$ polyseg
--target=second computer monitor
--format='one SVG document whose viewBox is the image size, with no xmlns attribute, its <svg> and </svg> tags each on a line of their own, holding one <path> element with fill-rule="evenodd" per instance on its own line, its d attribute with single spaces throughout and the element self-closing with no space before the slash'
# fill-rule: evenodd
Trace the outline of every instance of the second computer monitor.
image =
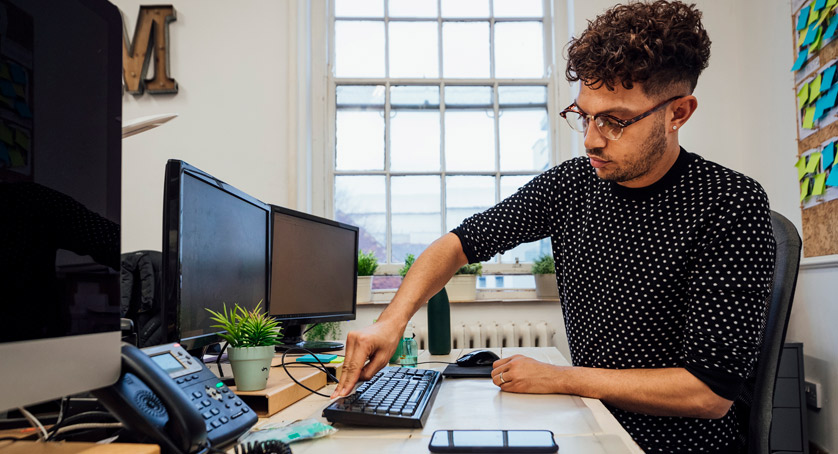
<svg viewBox="0 0 838 454">
<path fill-rule="evenodd" d="M 301 343 L 303 325 L 323 322 L 353 320 L 356 313 L 357 261 L 359 228 L 354 226 L 272 205 L 271 228 L 272 232 L 271 255 L 270 314 L 282 322 L 285 346 L 299 345 L 313 351 L 325 351 L 343 348 L 341 344 L 327 344 Z"/>
</svg>

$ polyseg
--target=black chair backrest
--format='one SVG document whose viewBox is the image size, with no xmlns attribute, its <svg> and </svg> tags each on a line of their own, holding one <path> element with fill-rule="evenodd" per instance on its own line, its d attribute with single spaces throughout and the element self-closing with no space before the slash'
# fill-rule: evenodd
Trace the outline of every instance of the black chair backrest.
<svg viewBox="0 0 838 454">
<path fill-rule="evenodd" d="M 750 410 L 748 438 L 748 453 L 769 453 L 769 438 L 772 419 L 772 411 L 776 378 L 781 353 L 785 339 L 798 273 L 802 241 L 795 226 L 786 218 L 778 213 L 771 211 L 771 219 L 776 245 L 775 267 L 771 292 L 768 300 L 767 317 L 763 345 L 757 365 L 753 398 Z"/>
</svg>

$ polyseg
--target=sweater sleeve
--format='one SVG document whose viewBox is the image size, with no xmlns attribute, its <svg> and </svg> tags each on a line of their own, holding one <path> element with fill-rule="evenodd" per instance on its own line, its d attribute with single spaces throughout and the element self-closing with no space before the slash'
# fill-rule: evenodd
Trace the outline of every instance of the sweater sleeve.
<svg viewBox="0 0 838 454">
<path fill-rule="evenodd" d="M 733 401 L 755 366 L 761 348 L 766 316 L 767 301 L 773 276 L 775 247 L 767 197 L 761 187 L 743 176 L 742 180 L 731 183 L 746 189 L 731 193 L 718 203 L 718 216 L 708 218 L 704 238 L 698 238 L 700 245 L 697 257 L 691 265 L 689 284 L 689 304 L 686 315 L 683 364 L 686 369 L 710 387 L 717 395 Z"/>
<path fill-rule="evenodd" d="M 569 171 L 566 163 L 547 171 L 536 177 L 512 195 L 490 209 L 465 219 L 460 226 L 451 231 L 460 238 L 464 252 L 470 263 L 489 260 L 496 254 L 505 252 L 520 244 L 534 241 L 550 236 L 552 226 L 558 214 L 561 204 L 560 189 L 563 185 L 563 179 Z"/>
</svg>

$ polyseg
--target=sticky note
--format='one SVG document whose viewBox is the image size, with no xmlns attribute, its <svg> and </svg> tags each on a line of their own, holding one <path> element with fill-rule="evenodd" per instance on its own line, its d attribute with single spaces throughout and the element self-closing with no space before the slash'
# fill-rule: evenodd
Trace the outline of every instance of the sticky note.
<svg viewBox="0 0 838 454">
<path fill-rule="evenodd" d="M 808 20 L 810 9 L 808 8 L 802 8 L 799 14 L 797 26 L 796 28 L 798 31 L 806 29 L 808 24 Z"/>
<path fill-rule="evenodd" d="M 807 129 L 814 129 L 814 116 L 816 108 L 815 106 L 811 106 L 806 109 L 805 115 L 803 121 L 803 127 Z"/>
<path fill-rule="evenodd" d="M 827 97 L 822 97 L 816 102 L 815 107 L 815 112 L 813 118 L 814 121 L 817 121 L 821 119 L 829 108 L 826 105 Z"/>
<path fill-rule="evenodd" d="M 810 179 L 806 178 L 801 184 L 801 190 L 800 201 L 802 202 L 809 194 L 809 183 Z"/>
<path fill-rule="evenodd" d="M 18 65 L 14 63 L 9 63 L 9 69 L 11 74 L 11 78 L 13 82 L 20 84 L 26 84 L 26 74 L 23 68 Z"/>
<path fill-rule="evenodd" d="M 15 108 L 20 116 L 24 118 L 32 118 L 32 114 L 30 109 L 27 103 L 21 100 L 15 102 Z"/>
<path fill-rule="evenodd" d="M 829 24 L 823 36 L 823 40 L 828 40 L 832 38 L 835 34 L 836 30 L 838 27 L 838 19 L 834 15 Z"/>
<path fill-rule="evenodd" d="M 820 173 L 815 176 L 814 181 L 814 186 L 812 191 L 812 195 L 818 196 L 823 195 L 825 187 L 826 173 Z"/>
<path fill-rule="evenodd" d="M 836 101 L 838 101 L 838 84 L 834 84 L 823 98 L 824 105 L 826 109 L 831 109 L 836 105 Z"/>
<path fill-rule="evenodd" d="M 826 185 L 829 186 L 834 186 L 832 187 L 838 186 L 838 171 L 830 171 L 828 176 L 826 180 Z"/>
<path fill-rule="evenodd" d="M 25 161 L 22 155 L 18 149 L 9 150 L 9 154 L 12 167 L 22 167 L 26 165 Z"/>
<path fill-rule="evenodd" d="M 14 84 L 8 81 L 4 80 L 0 80 L 0 92 L 3 96 L 11 98 L 15 98 L 16 94 L 14 88 Z"/>
<path fill-rule="evenodd" d="M 804 47 L 803 43 L 805 42 L 806 37 L 808 33 L 809 28 L 808 27 L 806 28 L 800 32 L 798 39 L 798 47 Z"/>
<path fill-rule="evenodd" d="M 328 363 L 336 359 L 338 355 L 330 354 L 317 354 L 313 355 L 309 354 L 296 358 L 296 362 L 302 362 L 317 363 L 318 358 L 322 363 Z"/>
<path fill-rule="evenodd" d="M 14 142 L 13 130 L 4 123 L 0 122 L 0 141 L 4 142 L 7 144 L 12 145 Z"/>
<path fill-rule="evenodd" d="M 809 97 L 809 84 L 805 82 L 798 93 L 798 108 L 801 109 L 807 104 Z"/>
<path fill-rule="evenodd" d="M 826 4 L 826 7 L 831 7 L 837 4 L 838 4 L 838 0 L 828 0 Z"/>
<path fill-rule="evenodd" d="M 25 93 L 24 86 L 20 84 L 14 84 L 14 90 L 16 95 L 21 98 L 25 97 Z"/>
<path fill-rule="evenodd" d="M 822 154 L 818 152 L 810 154 L 807 162 L 806 171 L 807 174 L 813 174 L 817 173 L 819 166 Z"/>
<path fill-rule="evenodd" d="M 836 72 L 836 66 L 834 65 L 826 69 L 823 74 L 820 88 L 820 92 L 825 92 L 831 88 L 833 84 L 835 72 Z"/>
<path fill-rule="evenodd" d="M 823 42 L 822 36 L 823 36 L 824 29 L 822 27 L 817 29 L 817 32 L 814 40 L 810 46 L 809 51 L 810 53 L 816 50 L 818 50 Z"/>
<path fill-rule="evenodd" d="M 799 52 L 799 53 L 798 57 L 790 71 L 796 71 L 800 70 L 805 63 L 808 57 L 808 49 L 804 49 Z"/>
<path fill-rule="evenodd" d="M 816 11 L 823 9 L 826 4 L 826 0 L 816 0 L 814 5 L 813 8 Z"/>
<path fill-rule="evenodd" d="M 818 75 L 810 84 L 810 101 L 812 101 L 819 96 L 821 84 L 822 84 L 822 76 Z"/>
<path fill-rule="evenodd" d="M 817 32 L 818 28 L 817 24 L 813 24 L 808 27 L 805 38 L 800 45 L 803 46 L 808 46 L 814 42 L 817 37 Z"/>
<path fill-rule="evenodd" d="M 4 63 L 0 63 L 0 79 L 10 80 L 11 78 L 8 65 Z"/>
<path fill-rule="evenodd" d="M 831 142 L 831 143 L 827 145 L 824 149 L 822 153 L 823 169 L 826 171 L 833 164 L 835 157 L 835 142 Z"/>
<path fill-rule="evenodd" d="M 799 181 L 805 176 L 806 172 L 806 158 L 805 156 L 801 156 L 798 161 L 795 165 L 798 171 L 798 181 Z"/>
<path fill-rule="evenodd" d="M 20 129 L 16 129 L 15 134 L 15 143 L 25 150 L 30 151 L 30 136 Z"/>
</svg>

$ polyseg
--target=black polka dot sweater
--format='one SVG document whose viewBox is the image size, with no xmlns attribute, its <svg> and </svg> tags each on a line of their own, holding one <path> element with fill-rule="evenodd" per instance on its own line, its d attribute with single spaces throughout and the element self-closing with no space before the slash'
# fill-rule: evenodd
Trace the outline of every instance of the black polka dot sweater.
<svg viewBox="0 0 838 454">
<path fill-rule="evenodd" d="M 750 178 L 682 150 L 675 164 L 661 180 L 645 188 L 631 189 L 598 178 L 586 158 L 571 159 L 543 173 L 497 206 L 468 218 L 455 231 L 470 262 L 484 261 L 521 243 L 550 237 L 557 270 L 557 279 L 573 365 L 612 369 L 684 367 L 722 397 L 734 401 L 754 368 L 762 338 L 766 302 L 772 278 L 775 248 L 767 198 L 761 186 Z M 739 442 L 736 409 L 719 420 L 650 416 L 608 407 L 645 452 L 735 452 Z"/>
</svg>

